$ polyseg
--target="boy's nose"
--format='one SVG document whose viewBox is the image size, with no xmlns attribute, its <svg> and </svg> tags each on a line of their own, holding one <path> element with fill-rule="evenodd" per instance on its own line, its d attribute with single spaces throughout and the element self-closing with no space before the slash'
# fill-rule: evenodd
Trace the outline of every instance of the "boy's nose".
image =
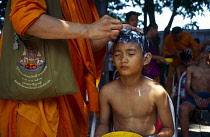
<svg viewBox="0 0 210 137">
<path fill-rule="evenodd" d="M 128 59 L 124 54 L 121 59 L 122 64 L 123 63 L 127 63 L 128 61 Z"/>
</svg>

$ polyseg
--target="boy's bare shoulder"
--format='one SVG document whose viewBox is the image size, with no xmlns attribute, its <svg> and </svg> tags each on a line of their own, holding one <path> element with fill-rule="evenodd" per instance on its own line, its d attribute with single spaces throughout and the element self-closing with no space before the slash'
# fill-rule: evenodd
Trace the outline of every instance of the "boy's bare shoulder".
<svg viewBox="0 0 210 137">
<path fill-rule="evenodd" d="M 150 86 L 152 92 L 154 96 L 159 96 L 168 94 L 167 93 L 165 89 L 164 89 L 162 85 L 155 81 L 151 80 L 148 79 L 148 83 Z"/>
<path fill-rule="evenodd" d="M 198 66 L 192 65 L 188 67 L 187 70 L 187 71 L 199 68 Z"/>
<path fill-rule="evenodd" d="M 200 68 L 197 66 L 191 65 L 193 66 L 189 66 L 187 69 L 188 74 L 190 71 L 190 73 L 193 72 L 198 71 Z"/>
<path fill-rule="evenodd" d="M 108 93 L 106 94 L 114 92 L 116 89 L 119 89 L 119 84 L 118 80 L 114 80 L 104 85 L 100 90 L 100 94 L 104 92 Z"/>
</svg>

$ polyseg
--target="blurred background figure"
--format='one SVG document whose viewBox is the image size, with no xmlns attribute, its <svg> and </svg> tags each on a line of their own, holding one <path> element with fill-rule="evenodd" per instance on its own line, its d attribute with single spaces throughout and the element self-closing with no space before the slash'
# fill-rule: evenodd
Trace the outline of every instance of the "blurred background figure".
<svg viewBox="0 0 210 137">
<path fill-rule="evenodd" d="M 129 24 L 135 27 L 137 27 L 139 22 L 138 17 L 138 16 L 141 14 L 133 11 L 131 11 L 127 13 L 126 16 L 125 20 L 126 24 Z"/>
<path fill-rule="evenodd" d="M 149 47 L 148 51 L 152 54 L 152 59 L 148 65 L 145 65 L 142 71 L 142 75 L 143 75 L 156 80 L 156 81 L 160 82 L 159 78 L 160 74 L 160 71 L 157 63 L 166 63 L 166 61 L 164 57 L 163 56 L 159 56 L 155 49 L 154 45 L 153 44 L 152 38 L 156 37 L 158 33 L 158 25 L 154 23 L 155 24 L 151 24 L 147 27 L 146 32 L 145 32 L 149 40 Z"/>
<path fill-rule="evenodd" d="M 172 83 L 173 73 L 175 72 L 175 68 L 181 63 L 180 57 L 180 53 L 183 51 L 185 51 L 191 54 L 192 54 L 192 60 L 193 58 L 194 60 L 198 53 L 198 45 L 190 33 L 186 32 L 182 32 L 182 29 L 179 27 L 174 27 L 172 30 L 171 34 L 167 35 L 165 38 L 163 43 L 162 54 L 165 57 L 169 57 L 173 58 L 173 62 L 169 64 L 168 76 L 166 85 L 166 89 L 170 96 L 172 92 Z"/>
</svg>

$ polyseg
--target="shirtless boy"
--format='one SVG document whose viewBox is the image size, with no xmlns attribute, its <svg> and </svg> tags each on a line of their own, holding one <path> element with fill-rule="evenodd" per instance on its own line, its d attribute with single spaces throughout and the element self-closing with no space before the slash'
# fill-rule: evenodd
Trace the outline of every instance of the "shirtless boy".
<svg viewBox="0 0 210 137">
<path fill-rule="evenodd" d="M 120 74 L 120 78 L 109 83 L 102 87 L 100 94 L 100 123 L 96 131 L 95 137 L 100 137 L 106 133 L 110 132 L 110 118 L 113 122 L 113 127 L 114 131 L 126 131 L 133 132 L 139 134 L 143 136 L 172 137 L 174 130 L 172 116 L 169 105 L 167 93 L 162 86 L 155 82 L 142 76 L 141 74 L 143 66 L 149 63 L 151 59 L 151 54 L 146 52 L 148 48 L 148 39 L 144 34 L 124 28 L 116 40 L 113 47 L 113 57 L 114 63 L 117 69 Z M 161 120 L 163 126 L 159 133 L 156 134 L 156 130 L 155 126 L 157 121 L 157 113 Z"/>
<path fill-rule="evenodd" d="M 209 57 L 209 52 L 207 51 L 205 51 L 201 53 L 200 52 L 199 57 L 198 66 L 191 66 L 187 68 L 187 74 L 186 89 L 187 93 L 190 97 L 188 98 L 181 104 L 180 109 L 180 124 L 183 137 L 189 137 L 189 113 L 193 110 L 197 108 L 204 109 L 202 108 L 206 108 L 210 109 L 210 83 L 209 85 L 210 77 L 210 67 L 207 62 Z"/>
</svg>

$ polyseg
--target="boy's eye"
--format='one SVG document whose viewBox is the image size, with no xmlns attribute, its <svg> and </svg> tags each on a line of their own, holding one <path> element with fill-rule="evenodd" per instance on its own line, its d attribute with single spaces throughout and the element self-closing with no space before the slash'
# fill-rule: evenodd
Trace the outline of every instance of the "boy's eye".
<svg viewBox="0 0 210 137">
<path fill-rule="evenodd" d="M 122 54 L 117 53 L 119 54 L 114 54 L 114 56 L 120 56 Z"/>
<path fill-rule="evenodd" d="M 136 53 L 132 51 L 131 51 L 127 53 L 129 54 L 127 55 L 132 56 L 136 54 Z"/>
</svg>

